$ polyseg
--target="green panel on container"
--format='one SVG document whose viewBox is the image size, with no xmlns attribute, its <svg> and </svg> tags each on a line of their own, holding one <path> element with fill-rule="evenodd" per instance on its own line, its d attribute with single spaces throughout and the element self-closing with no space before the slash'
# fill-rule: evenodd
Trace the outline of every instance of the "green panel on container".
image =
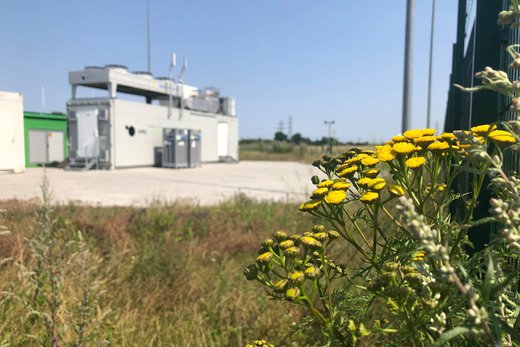
<svg viewBox="0 0 520 347">
<path fill-rule="evenodd" d="M 53 114 L 30 112 L 24 112 L 24 128 L 25 150 L 25 157 L 26 167 L 33 167 L 38 165 L 29 161 L 29 130 L 60 131 L 64 134 L 63 138 L 64 138 L 63 144 L 64 158 L 68 158 L 68 144 L 67 121 L 66 115 L 60 114 Z"/>
</svg>

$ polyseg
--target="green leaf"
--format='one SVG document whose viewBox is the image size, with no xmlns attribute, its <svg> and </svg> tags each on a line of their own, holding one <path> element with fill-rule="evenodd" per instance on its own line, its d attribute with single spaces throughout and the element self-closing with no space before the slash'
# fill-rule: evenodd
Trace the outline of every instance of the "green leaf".
<svg viewBox="0 0 520 347">
<path fill-rule="evenodd" d="M 487 267 L 482 289 L 482 297 L 484 305 L 487 307 L 488 304 L 490 299 L 490 294 L 492 283 L 496 283 L 496 280 L 494 276 L 495 274 L 493 259 L 489 252 L 486 252 L 487 262 Z"/>
<path fill-rule="evenodd" d="M 470 329 L 465 327 L 456 327 L 442 334 L 439 338 L 432 346 L 433 347 L 438 347 L 445 346 L 446 343 L 452 339 L 458 336 L 466 334 L 470 332 Z"/>
<path fill-rule="evenodd" d="M 496 219 L 493 217 L 487 217 L 474 221 L 471 225 L 471 227 L 479 226 L 485 224 L 496 222 Z"/>
</svg>

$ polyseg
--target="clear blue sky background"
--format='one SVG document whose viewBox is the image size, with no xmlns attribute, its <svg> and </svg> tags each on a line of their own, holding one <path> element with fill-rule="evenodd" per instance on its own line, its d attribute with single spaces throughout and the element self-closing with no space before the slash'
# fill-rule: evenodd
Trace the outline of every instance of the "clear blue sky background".
<svg viewBox="0 0 520 347">
<path fill-rule="evenodd" d="M 202 0 L 182 1 L 150 0 L 152 72 L 156 76 L 167 76 L 171 51 L 177 51 L 178 57 L 189 56 L 189 66 L 184 82 L 198 87 L 217 86 L 222 94 L 236 97 L 241 138 L 272 138 L 282 120 L 287 131 L 288 116 L 292 114 L 293 130 L 311 138 L 320 138 L 328 132 L 323 120 L 335 120 L 334 134 L 343 141 L 380 141 L 401 132 L 402 86 L 406 0 L 377 1 L 355 0 L 312 1 L 308 0 Z M 24 110 L 41 111 L 41 87 L 45 87 L 46 111 L 64 111 L 70 95 L 68 72 L 90 65 L 124 64 L 132 71 L 147 69 L 146 0 L 100 0 L 78 1 L 64 0 L 28 1 L 4 1 L 0 13 L 0 90 L 24 93 Z M 455 39 L 457 1 L 438 0 L 434 58 L 432 125 L 442 127 L 444 118 L 451 65 L 452 45 Z M 431 0 L 417 0 L 415 11 L 413 102 L 412 127 L 425 127 L 426 115 Z"/>
</svg>

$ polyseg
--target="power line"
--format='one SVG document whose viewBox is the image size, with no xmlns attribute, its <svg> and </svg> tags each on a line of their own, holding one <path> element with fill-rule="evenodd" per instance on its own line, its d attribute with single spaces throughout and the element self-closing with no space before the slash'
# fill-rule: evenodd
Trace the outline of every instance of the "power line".
<svg viewBox="0 0 520 347">
<path fill-rule="evenodd" d="M 292 119 L 292 115 L 289 115 L 288 124 L 288 137 L 289 139 L 292 138 L 292 125 L 293 127 Z"/>
</svg>

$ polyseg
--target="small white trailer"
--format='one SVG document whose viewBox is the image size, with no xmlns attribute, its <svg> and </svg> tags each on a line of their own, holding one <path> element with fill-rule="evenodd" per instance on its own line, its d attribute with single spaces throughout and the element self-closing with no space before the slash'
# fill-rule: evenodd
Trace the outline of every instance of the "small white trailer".
<svg viewBox="0 0 520 347">
<path fill-rule="evenodd" d="M 0 91 L 0 171 L 15 172 L 25 172 L 25 155 L 24 132 L 23 98 L 21 93 L 6 92 Z"/>
</svg>

